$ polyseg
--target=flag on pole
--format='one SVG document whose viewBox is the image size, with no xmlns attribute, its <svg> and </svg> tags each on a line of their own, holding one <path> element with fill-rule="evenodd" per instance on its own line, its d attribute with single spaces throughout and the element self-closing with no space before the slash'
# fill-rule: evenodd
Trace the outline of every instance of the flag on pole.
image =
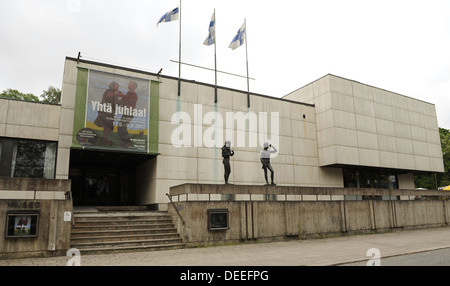
<svg viewBox="0 0 450 286">
<path fill-rule="evenodd" d="M 207 38 L 205 40 L 203 44 L 208 46 L 214 44 L 215 44 L 215 13 L 214 11 L 209 25 L 209 34 Z"/>
<path fill-rule="evenodd" d="M 180 96 L 181 92 L 181 0 L 179 2 L 179 6 L 176 8 L 165 13 L 159 20 L 156 26 L 158 27 L 159 23 L 165 22 L 169 22 L 177 20 L 179 20 L 179 61 L 178 59 L 179 67 L 178 88 L 178 96 Z"/>
<path fill-rule="evenodd" d="M 246 19 L 244 19 L 244 22 L 241 27 L 238 31 L 236 35 L 233 39 L 229 46 L 232 50 L 233 50 L 239 47 L 245 43 L 246 51 L 246 57 L 247 77 L 247 95 L 248 109 L 250 106 L 250 102 L 249 81 L 248 60 L 247 44 L 246 37 L 247 39 L 246 23 Z"/>
<path fill-rule="evenodd" d="M 209 26 L 209 33 L 207 38 L 205 39 L 204 44 L 205 45 L 209 46 L 213 44 L 214 44 L 214 53 L 215 71 L 215 103 L 217 103 L 217 68 L 216 51 L 216 47 L 215 28 L 215 23 L 216 25 L 215 16 L 215 9 L 214 9 Z"/>
<path fill-rule="evenodd" d="M 239 47 L 244 44 L 245 36 L 246 32 L 245 21 L 244 23 L 238 31 L 236 35 L 233 39 L 229 46 L 229 48 L 231 48 L 233 50 Z"/>
<path fill-rule="evenodd" d="M 165 22 L 176 21 L 174 20 L 179 20 L 179 7 L 172 9 L 164 14 L 157 23 L 157 27 L 159 24 L 160 23 Z"/>
</svg>

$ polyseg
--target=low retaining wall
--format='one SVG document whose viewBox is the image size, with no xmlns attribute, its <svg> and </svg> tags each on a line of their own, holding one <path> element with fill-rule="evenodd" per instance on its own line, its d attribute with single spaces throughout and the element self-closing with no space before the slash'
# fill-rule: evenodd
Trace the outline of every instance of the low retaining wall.
<svg viewBox="0 0 450 286">
<path fill-rule="evenodd" d="M 418 228 L 442 226 L 447 225 L 450 220 L 450 194 L 442 191 L 425 191 L 403 190 L 322 188 L 248 186 L 242 185 L 206 185 L 184 184 L 170 189 L 170 196 L 174 203 L 169 206 L 169 210 L 185 243 L 191 245 L 215 244 L 251 240 L 269 240 L 293 237 L 302 238 L 321 236 L 340 235 L 350 233 L 381 232 L 398 228 Z M 208 210 L 228 210 L 228 229 L 209 230 Z"/>
<path fill-rule="evenodd" d="M 31 257 L 41 257 L 55 255 L 65 255 L 70 246 L 72 203 L 70 192 L 71 187 L 70 180 L 56 180 L 21 178 L 0 178 L 0 259 Z"/>
</svg>

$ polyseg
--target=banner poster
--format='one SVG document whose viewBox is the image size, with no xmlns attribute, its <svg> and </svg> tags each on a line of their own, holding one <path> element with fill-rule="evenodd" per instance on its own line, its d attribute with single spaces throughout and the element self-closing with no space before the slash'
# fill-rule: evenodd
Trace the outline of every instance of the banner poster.
<svg viewBox="0 0 450 286">
<path fill-rule="evenodd" d="M 84 128 L 74 130 L 77 143 L 85 148 L 106 149 L 148 153 L 150 106 L 150 80 L 109 73 L 93 70 L 89 70 L 87 81 L 87 89 L 85 109 L 85 117 Z"/>
</svg>

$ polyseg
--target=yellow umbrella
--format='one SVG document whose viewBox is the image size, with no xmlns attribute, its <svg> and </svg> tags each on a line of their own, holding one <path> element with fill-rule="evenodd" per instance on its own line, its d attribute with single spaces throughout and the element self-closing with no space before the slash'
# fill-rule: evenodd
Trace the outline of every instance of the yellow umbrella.
<svg viewBox="0 0 450 286">
<path fill-rule="evenodd" d="M 450 190 L 450 185 L 446 187 L 442 190 Z"/>
</svg>

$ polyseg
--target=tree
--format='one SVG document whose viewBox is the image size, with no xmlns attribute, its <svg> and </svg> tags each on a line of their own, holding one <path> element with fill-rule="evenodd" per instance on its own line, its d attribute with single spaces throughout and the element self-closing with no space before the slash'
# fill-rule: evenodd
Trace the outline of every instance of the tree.
<svg viewBox="0 0 450 286">
<path fill-rule="evenodd" d="M 435 174 L 427 174 L 415 175 L 414 180 L 416 188 L 436 189 L 438 187 L 450 185 L 450 130 L 445 129 L 443 128 L 439 128 L 440 138 L 443 157 L 444 167 L 444 172 Z"/>
<path fill-rule="evenodd" d="M 438 178 L 438 182 L 440 182 L 440 186 L 445 186 L 450 185 L 450 130 L 439 128 L 441 140 L 442 151 L 443 155 L 444 167 L 444 173 L 442 173 L 437 175 Z"/>
<path fill-rule="evenodd" d="M 43 93 L 39 96 L 43 99 L 42 102 L 59 104 L 61 100 L 61 90 L 52 86 L 49 86 L 47 90 L 43 90 Z"/>
<path fill-rule="evenodd" d="M 40 96 L 40 98 L 30 93 L 25 94 L 18 91 L 19 90 L 12 89 L 10 88 L 4 91 L 0 94 L 0 97 L 11 98 L 20 100 L 40 102 L 59 104 L 61 100 L 61 90 L 52 86 L 49 86 L 47 90 L 43 90 L 43 92 Z M 42 98 L 42 101 L 39 99 Z"/>
<path fill-rule="evenodd" d="M 1 93 L 0 96 L 1 97 L 16 99 L 21 100 L 30 101 L 34 101 L 38 102 L 39 100 L 39 98 L 34 95 L 30 93 L 25 94 L 20 92 L 17 90 L 9 88 Z"/>
</svg>

